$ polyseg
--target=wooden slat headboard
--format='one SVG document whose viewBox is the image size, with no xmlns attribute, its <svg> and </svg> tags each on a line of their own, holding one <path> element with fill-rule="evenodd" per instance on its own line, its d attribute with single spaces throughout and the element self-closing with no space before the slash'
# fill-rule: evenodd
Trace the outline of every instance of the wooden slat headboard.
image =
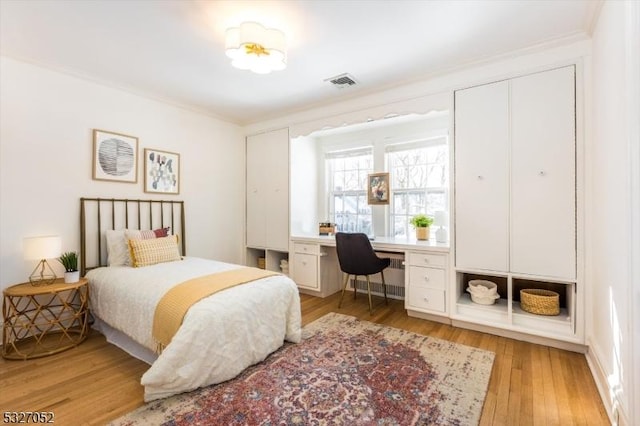
<svg viewBox="0 0 640 426">
<path fill-rule="evenodd" d="M 81 198 L 80 221 L 80 272 L 83 277 L 88 270 L 107 265 L 107 259 L 105 235 L 105 230 L 134 229 L 142 230 L 155 229 L 170 226 L 172 234 L 178 234 L 181 247 L 181 254 L 186 256 L 184 201 L 101 198 Z"/>
</svg>

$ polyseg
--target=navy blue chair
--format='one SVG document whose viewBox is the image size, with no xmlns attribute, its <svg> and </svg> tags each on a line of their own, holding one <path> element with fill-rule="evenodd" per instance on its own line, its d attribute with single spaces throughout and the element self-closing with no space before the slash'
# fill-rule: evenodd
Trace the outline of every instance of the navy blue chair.
<svg viewBox="0 0 640 426">
<path fill-rule="evenodd" d="M 354 274 L 354 300 L 357 292 L 355 284 L 358 276 L 366 276 L 370 315 L 373 314 L 371 295 L 370 275 L 380 273 L 382 278 L 382 285 L 385 299 L 385 303 L 388 303 L 386 288 L 384 277 L 383 270 L 390 265 L 390 258 L 379 258 L 374 251 L 367 235 L 363 233 L 346 233 L 338 232 L 335 236 L 337 253 L 340 267 L 345 276 L 339 307 L 341 307 L 344 295 L 350 276 Z"/>
</svg>

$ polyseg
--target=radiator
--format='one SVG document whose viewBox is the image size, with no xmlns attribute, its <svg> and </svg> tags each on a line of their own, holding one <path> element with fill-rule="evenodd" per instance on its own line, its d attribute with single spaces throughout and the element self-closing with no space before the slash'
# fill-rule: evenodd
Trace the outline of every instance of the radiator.
<svg viewBox="0 0 640 426">
<path fill-rule="evenodd" d="M 387 291 L 387 297 L 395 299 L 404 300 L 405 294 L 405 290 L 404 281 L 405 277 L 404 254 L 385 252 L 383 253 L 378 253 L 378 257 L 386 257 L 391 259 L 390 266 L 384 270 L 384 274 Z M 384 296 L 380 274 L 370 275 L 371 287 L 371 291 L 372 295 Z M 367 293 L 367 282 L 365 276 L 359 276 L 357 281 L 351 276 L 349 287 L 353 291 L 354 283 L 358 293 Z"/>
</svg>

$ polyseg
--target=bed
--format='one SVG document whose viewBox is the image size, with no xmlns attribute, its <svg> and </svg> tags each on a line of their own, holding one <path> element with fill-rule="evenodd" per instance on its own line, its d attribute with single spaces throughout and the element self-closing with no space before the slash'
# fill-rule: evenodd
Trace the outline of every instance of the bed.
<svg viewBox="0 0 640 426">
<path fill-rule="evenodd" d="M 269 276 L 228 288 L 195 302 L 187 311 L 180 327 L 167 345 L 160 352 L 153 331 L 156 307 L 168 291 L 177 285 L 205 276 L 240 270 L 243 266 L 186 256 L 184 206 L 183 201 L 172 201 L 81 198 L 81 273 L 89 279 L 91 313 L 95 319 L 93 327 L 105 335 L 107 340 L 151 365 L 141 378 L 146 402 L 231 379 L 249 366 L 259 362 L 283 345 L 284 341 L 299 342 L 301 337 L 300 301 L 296 285 L 292 280 L 281 274 Z M 139 267 L 129 266 L 113 241 L 123 244 L 164 244 L 179 252 L 179 257 Z M 134 253 L 129 262 L 136 262 L 141 258 Z"/>
</svg>

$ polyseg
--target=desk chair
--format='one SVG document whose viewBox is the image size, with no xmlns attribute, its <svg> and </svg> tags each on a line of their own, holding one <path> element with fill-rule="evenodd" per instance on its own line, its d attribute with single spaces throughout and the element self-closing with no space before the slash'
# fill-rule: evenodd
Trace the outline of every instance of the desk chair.
<svg viewBox="0 0 640 426">
<path fill-rule="evenodd" d="M 335 236 L 336 246 L 340 269 L 346 274 L 343 286 L 339 307 L 340 309 L 350 275 L 355 275 L 354 286 L 354 300 L 357 292 L 355 283 L 359 274 L 367 277 L 367 286 L 370 315 L 373 313 L 370 284 L 370 275 L 380 272 L 382 279 L 382 283 L 386 305 L 388 302 L 383 270 L 390 265 L 390 259 L 377 257 L 366 234 L 362 233 L 346 233 L 338 232 Z"/>
</svg>

